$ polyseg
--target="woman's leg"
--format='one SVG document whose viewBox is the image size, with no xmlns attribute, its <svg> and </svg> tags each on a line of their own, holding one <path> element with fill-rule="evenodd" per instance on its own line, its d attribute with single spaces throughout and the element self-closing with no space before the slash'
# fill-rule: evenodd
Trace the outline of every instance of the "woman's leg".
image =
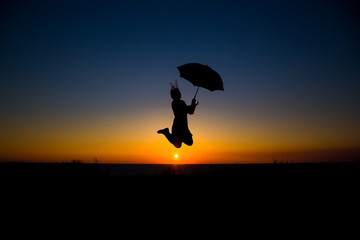
<svg viewBox="0 0 360 240">
<path fill-rule="evenodd" d="M 166 135 L 165 136 L 171 144 L 173 144 L 175 147 L 180 148 L 181 146 L 181 142 L 179 138 L 174 136 L 174 134 L 172 134 L 169 132 L 169 128 L 165 128 L 165 129 L 158 130 L 157 133 L 162 134 Z"/>
<path fill-rule="evenodd" d="M 192 136 L 191 136 L 184 138 L 183 141 L 186 145 L 190 146 L 194 143 L 193 142 Z"/>
<path fill-rule="evenodd" d="M 177 136 L 173 134 L 172 135 L 174 140 L 173 144 L 176 148 L 180 148 L 182 144 L 182 142 L 179 136 Z"/>
<path fill-rule="evenodd" d="M 173 134 L 170 133 L 168 128 L 163 129 L 159 130 L 158 129 L 157 133 L 162 134 L 166 135 L 165 136 L 171 144 L 173 144 L 176 148 L 180 148 L 182 144 L 181 139 L 177 136 Z"/>
</svg>

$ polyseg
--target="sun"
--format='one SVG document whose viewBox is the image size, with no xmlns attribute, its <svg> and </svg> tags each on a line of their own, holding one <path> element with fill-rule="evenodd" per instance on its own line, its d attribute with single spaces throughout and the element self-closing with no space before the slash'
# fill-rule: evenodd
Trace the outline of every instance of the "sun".
<svg viewBox="0 0 360 240">
<path fill-rule="evenodd" d="M 179 157 L 178 153 L 177 155 L 176 153 L 174 156 L 175 159 L 178 159 Z"/>
</svg>

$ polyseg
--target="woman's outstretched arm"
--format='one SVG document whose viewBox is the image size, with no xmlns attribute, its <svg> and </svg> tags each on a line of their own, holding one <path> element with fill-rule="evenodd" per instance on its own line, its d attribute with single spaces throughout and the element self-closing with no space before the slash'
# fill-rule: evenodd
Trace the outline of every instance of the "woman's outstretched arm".
<svg viewBox="0 0 360 240">
<path fill-rule="evenodd" d="M 187 113 L 189 114 L 193 114 L 195 110 L 195 109 L 199 102 L 196 102 L 196 99 L 194 99 L 196 98 L 192 99 L 192 101 L 191 105 L 187 106 Z"/>
</svg>

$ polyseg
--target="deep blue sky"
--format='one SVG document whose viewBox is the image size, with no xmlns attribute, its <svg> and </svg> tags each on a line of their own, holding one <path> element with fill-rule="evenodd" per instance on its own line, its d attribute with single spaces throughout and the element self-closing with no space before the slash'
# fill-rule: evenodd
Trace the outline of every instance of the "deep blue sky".
<svg viewBox="0 0 360 240">
<path fill-rule="evenodd" d="M 130 127 L 137 128 L 136 134 L 143 134 L 146 138 L 153 134 L 155 124 L 144 128 L 147 124 L 141 121 L 144 115 L 161 114 L 167 121 L 158 123 L 161 129 L 164 123 L 171 123 L 171 114 L 168 82 L 178 79 L 185 100 L 189 102 L 196 89 L 179 77 L 176 67 L 188 62 L 198 62 L 207 64 L 219 72 L 224 81 L 225 93 L 200 90 L 199 98 L 201 110 L 198 119 L 215 122 L 209 128 L 219 121 L 227 127 L 221 136 L 213 135 L 223 140 L 233 133 L 232 128 L 241 133 L 247 128 L 246 122 L 251 122 L 250 129 L 269 129 L 266 141 L 271 142 L 271 134 L 275 134 L 286 142 L 289 135 L 296 134 L 306 129 L 310 132 L 317 128 L 316 139 L 341 138 L 333 143 L 357 148 L 355 142 L 359 140 L 360 104 L 360 34 L 359 7 L 356 1 L 193 1 L 10 1 L 1 4 L 0 27 L 1 130 L 16 145 L 22 133 L 34 129 L 49 132 L 47 139 L 59 129 L 65 125 L 74 133 L 76 126 L 85 124 L 84 129 L 98 128 L 117 121 L 124 125 L 131 121 Z M 233 136 L 233 139 L 249 137 L 252 133 L 260 138 L 262 133 L 254 131 L 245 135 Z M 302 141 L 307 142 L 312 135 L 308 133 Z M 288 132 L 281 132 L 284 125 Z M 294 144 L 300 144 L 297 138 Z"/>
</svg>

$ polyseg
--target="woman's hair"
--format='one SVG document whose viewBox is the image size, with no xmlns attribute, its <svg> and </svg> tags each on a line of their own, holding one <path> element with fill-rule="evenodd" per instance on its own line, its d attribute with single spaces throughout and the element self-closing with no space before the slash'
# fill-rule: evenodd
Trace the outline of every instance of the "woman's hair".
<svg viewBox="0 0 360 240">
<path fill-rule="evenodd" d="M 170 96 L 171 94 L 172 99 L 177 100 L 179 100 L 181 97 L 181 93 L 178 87 L 177 79 L 176 81 L 175 79 L 175 84 L 170 83 L 171 85 Z"/>
</svg>

